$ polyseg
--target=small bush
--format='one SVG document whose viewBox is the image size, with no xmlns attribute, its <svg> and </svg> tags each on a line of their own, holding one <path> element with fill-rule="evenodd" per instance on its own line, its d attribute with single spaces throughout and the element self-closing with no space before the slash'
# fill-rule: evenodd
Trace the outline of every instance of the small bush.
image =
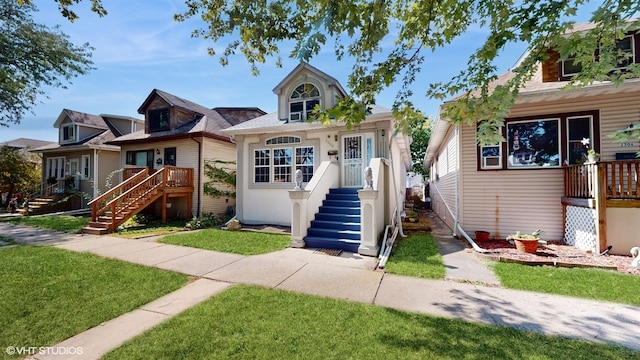
<svg viewBox="0 0 640 360">
<path fill-rule="evenodd" d="M 229 216 L 219 217 L 221 216 L 211 213 L 205 213 L 205 216 L 198 218 L 194 216 L 190 221 L 185 224 L 185 228 L 192 230 L 208 228 L 219 226 L 223 224 L 231 218 Z"/>
</svg>

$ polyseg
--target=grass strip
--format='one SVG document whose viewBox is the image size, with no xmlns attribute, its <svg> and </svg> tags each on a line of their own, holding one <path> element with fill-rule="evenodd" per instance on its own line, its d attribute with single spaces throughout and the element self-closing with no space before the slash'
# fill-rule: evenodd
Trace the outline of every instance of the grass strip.
<svg viewBox="0 0 640 360">
<path fill-rule="evenodd" d="M 52 215 L 50 216 L 27 216 L 15 217 L 4 219 L 2 221 L 13 224 L 38 227 L 55 231 L 61 231 L 69 233 L 79 233 L 83 227 L 84 227 L 91 221 L 91 217 L 83 216 L 57 215 Z"/>
<path fill-rule="evenodd" d="M 254 255 L 268 253 L 288 248 L 291 238 L 287 235 L 248 231 L 237 231 L 214 229 L 205 229 L 197 231 L 168 235 L 158 241 L 165 243 L 186 246 L 223 252 L 245 255 Z"/>
<path fill-rule="evenodd" d="M 567 268 L 547 266 L 532 266 L 513 263 L 495 262 L 492 266 L 502 285 L 509 288 L 561 295 L 640 306 L 640 299 L 637 295 L 637 290 L 640 286 L 640 276 L 619 273 L 607 270 L 583 268 Z"/>
<path fill-rule="evenodd" d="M 400 275 L 412 276 L 431 279 L 442 279 L 445 275 L 445 270 L 440 253 L 434 240 L 431 234 L 411 234 L 406 238 L 399 240 L 396 248 L 386 264 L 385 268 L 387 272 Z"/>
<path fill-rule="evenodd" d="M 525 332 L 510 328 L 493 326 L 400 311 L 376 306 L 249 286 L 235 286 L 199 305 L 163 323 L 104 356 L 105 360 L 126 359 L 373 359 L 637 359 L 637 352 L 618 347 Z"/>
</svg>

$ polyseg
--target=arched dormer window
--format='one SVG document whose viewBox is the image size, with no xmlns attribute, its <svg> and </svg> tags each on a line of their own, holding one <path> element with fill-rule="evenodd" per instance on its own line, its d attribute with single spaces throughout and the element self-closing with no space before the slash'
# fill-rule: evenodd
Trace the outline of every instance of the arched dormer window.
<svg viewBox="0 0 640 360">
<path fill-rule="evenodd" d="M 296 87 L 291 94 L 289 101 L 289 122 L 296 122 L 305 121 L 309 118 L 312 111 L 316 104 L 320 104 L 320 91 L 316 86 L 310 83 L 305 83 Z"/>
</svg>

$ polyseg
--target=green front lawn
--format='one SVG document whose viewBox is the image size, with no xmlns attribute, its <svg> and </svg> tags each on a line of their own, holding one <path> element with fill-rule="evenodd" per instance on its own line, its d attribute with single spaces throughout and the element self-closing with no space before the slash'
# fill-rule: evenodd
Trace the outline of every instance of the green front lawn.
<svg viewBox="0 0 640 360">
<path fill-rule="evenodd" d="M 530 266 L 512 263 L 497 262 L 493 264 L 494 271 L 499 278 L 502 285 L 509 288 L 584 298 L 628 304 L 640 306 L 640 298 L 637 293 L 640 283 L 640 276 L 619 273 L 606 270 L 582 268 L 559 268 L 548 266 Z"/>
<path fill-rule="evenodd" d="M 202 230 L 169 235 L 158 240 L 163 243 L 193 247 L 223 252 L 233 253 L 243 255 L 252 255 L 268 253 L 284 249 L 288 247 L 290 242 L 290 236 L 287 235 L 248 231 L 237 231 L 214 229 L 204 229 Z"/>
<path fill-rule="evenodd" d="M 188 277 L 180 274 L 103 258 L 92 254 L 80 253 L 49 247 L 21 245 L 0 246 L 0 347 L 0 358 L 8 358 L 4 346 L 49 346 L 141 306 L 187 284 Z"/>
<path fill-rule="evenodd" d="M 440 253 L 435 242 L 430 234 L 413 234 L 403 239 L 398 237 L 396 241 L 398 241 L 397 246 L 387 262 L 385 268 L 387 272 L 400 275 L 412 276 L 433 279 L 443 279 L 445 275 L 445 270 Z"/>
<path fill-rule="evenodd" d="M 36 227 L 48 229 L 56 231 L 62 231 L 70 233 L 79 233 L 83 227 L 85 227 L 91 220 L 91 216 L 80 216 L 58 215 L 53 215 L 51 216 L 25 216 L 8 218 L 1 220 L 9 223 Z"/>
<path fill-rule="evenodd" d="M 249 286 L 236 286 L 163 323 L 104 356 L 104 360 L 123 359 L 395 359 L 637 359 L 637 352 L 621 348 L 524 332 L 504 327 L 498 327 L 395 310 L 376 306 Z"/>
</svg>

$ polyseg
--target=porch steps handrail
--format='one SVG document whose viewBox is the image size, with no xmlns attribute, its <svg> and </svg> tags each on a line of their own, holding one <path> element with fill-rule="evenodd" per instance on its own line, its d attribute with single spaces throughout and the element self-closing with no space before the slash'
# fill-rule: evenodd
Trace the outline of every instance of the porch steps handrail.
<svg viewBox="0 0 640 360">
<path fill-rule="evenodd" d="M 92 205 L 93 203 L 101 201 L 117 192 L 121 193 L 127 190 L 134 185 L 138 183 L 141 180 L 149 176 L 149 170 L 145 168 L 145 170 L 138 172 L 133 176 L 128 178 L 121 183 L 94 199 L 89 202 L 88 201 L 88 205 Z M 124 187 L 126 190 L 122 191 Z"/>
<path fill-rule="evenodd" d="M 146 197 L 155 190 L 159 193 L 165 185 L 166 173 L 166 168 L 162 168 L 136 184 L 115 198 L 111 200 L 103 207 L 96 212 L 97 217 L 98 217 L 110 211 L 111 224 L 109 230 L 112 231 L 130 217 L 134 215 L 133 211 L 127 214 L 131 216 L 120 216 L 127 210 L 133 210 L 131 208 L 138 204 L 141 209 L 150 203 L 149 199 L 155 196 Z"/>
</svg>

